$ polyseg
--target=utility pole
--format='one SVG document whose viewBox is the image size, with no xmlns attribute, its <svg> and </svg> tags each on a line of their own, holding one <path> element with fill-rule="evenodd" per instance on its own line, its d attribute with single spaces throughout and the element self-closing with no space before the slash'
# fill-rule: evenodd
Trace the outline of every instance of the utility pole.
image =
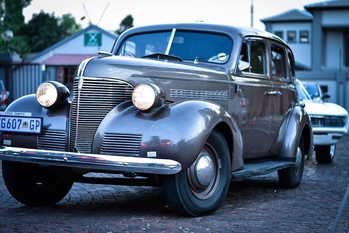
<svg viewBox="0 0 349 233">
<path fill-rule="evenodd" d="M 250 6 L 251 14 L 251 27 L 253 27 L 253 21 L 254 11 L 253 6 L 254 8 L 253 4 L 253 0 L 251 0 L 251 8 Z"/>
</svg>

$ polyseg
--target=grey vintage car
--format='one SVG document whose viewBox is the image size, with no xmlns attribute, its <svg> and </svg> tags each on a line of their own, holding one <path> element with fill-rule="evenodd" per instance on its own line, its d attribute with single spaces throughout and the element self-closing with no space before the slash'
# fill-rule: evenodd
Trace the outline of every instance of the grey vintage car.
<svg viewBox="0 0 349 233">
<path fill-rule="evenodd" d="M 301 182 L 305 158 L 310 158 L 313 150 L 312 128 L 308 115 L 304 109 L 304 104 L 298 103 L 295 82 L 294 58 L 291 49 L 279 38 L 269 33 L 249 28 L 199 23 L 144 26 L 130 29 L 119 36 L 110 52 L 100 52 L 100 56 L 83 61 L 77 69 L 72 94 L 63 84 L 53 81 L 44 82 L 38 88 L 36 94 L 24 96 L 14 101 L 0 118 L 1 142 L 0 156 L 5 184 L 14 198 L 27 205 L 51 205 L 60 201 L 69 191 L 74 182 L 132 185 L 161 185 L 169 202 L 176 211 L 185 216 L 200 216 L 214 213 L 222 204 L 226 196 L 231 180 L 277 171 L 281 187 L 296 188 Z M 90 176 L 92 174 L 109 172 L 112 176 Z"/>
</svg>

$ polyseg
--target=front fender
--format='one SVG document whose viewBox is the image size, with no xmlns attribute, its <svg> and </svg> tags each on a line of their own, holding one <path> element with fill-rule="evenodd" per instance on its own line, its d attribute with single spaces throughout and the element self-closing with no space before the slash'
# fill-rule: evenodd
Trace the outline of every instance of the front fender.
<svg viewBox="0 0 349 233">
<path fill-rule="evenodd" d="M 35 94 L 31 94 L 19 98 L 12 102 L 6 109 L 5 114 L 15 114 L 20 115 L 29 114 L 33 117 L 43 117 L 43 133 L 48 130 L 56 130 L 66 132 L 67 128 L 67 123 L 69 116 L 70 103 L 66 103 L 54 109 L 49 110 L 45 108 L 38 104 Z M 37 135 L 17 134 L 7 134 L 6 142 L 11 143 L 10 145 L 14 147 L 33 148 L 37 149 L 37 142 L 38 138 Z"/>
<path fill-rule="evenodd" d="M 294 160 L 295 158 L 296 152 L 300 138 L 303 137 L 305 145 L 305 154 L 308 155 L 308 158 L 311 158 L 313 150 L 313 143 L 312 128 L 310 119 L 308 113 L 304 109 L 304 108 L 300 106 L 296 106 L 293 111 L 290 117 L 285 135 L 281 149 L 280 153 L 280 157 L 289 160 Z"/>
<path fill-rule="evenodd" d="M 154 112 L 148 113 L 141 112 L 137 109 L 130 102 L 118 106 L 111 111 L 107 115 L 101 123 L 96 132 L 93 145 L 93 153 L 101 154 L 101 149 L 105 135 L 133 135 L 141 137 L 141 141 L 139 151 L 139 155 L 134 156 L 159 158 L 176 160 L 181 163 L 183 169 L 188 168 L 195 160 L 211 132 L 219 123 L 225 123 L 230 130 L 231 135 L 240 135 L 230 117 L 222 107 L 214 103 L 207 101 L 184 101 L 167 105 Z M 241 148 L 243 143 L 235 143 Z M 127 140 L 123 143 L 127 146 Z M 228 142 L 228 144 L 233 144 L 233 142 Z"/>
</svg>

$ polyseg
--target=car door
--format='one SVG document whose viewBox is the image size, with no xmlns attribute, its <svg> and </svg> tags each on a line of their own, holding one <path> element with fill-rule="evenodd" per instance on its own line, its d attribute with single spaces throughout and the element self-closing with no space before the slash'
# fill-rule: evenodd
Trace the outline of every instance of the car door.
<svg viewBox="0 0 349 233">
<path fill-rule="evenodd" d="M 273 91 L 269 94 L 273 96 L 273 110 L 270 139 L 272 140 L 271 147 L 269 151 L 270 155 L 277 155 L 283 139 L 286 127 L 282 127 L 282 124 L 286 125 L 289 110 L 292 109 L 296 101 L 296 94 L 294 82 L 295 78 L 295 69 L 293 55 L 291 51 L 283 45 L 273 41 L 271 41 L 270 46 L 270 55 L 271 63 L 270 61 L 271 78 L 273 85 Z"/>
<path fill-rule="evenodd" d="M 272 84 L 267 72 L 267 49 L 267 45 L 265 39 L 254 37 L 244 39 L 241 46 L 238 69 L 235 79 L 236 83 L 235 93 L 234 97 L 231 101 L 231 111 L 238 124 L 241 131 L 244 147 L 244 159 L 253 159 L 263 157 L 268 153 L 269 146 L 272 116 L 272 97 L 265 93 L 272 91 Z"/>
</svg>

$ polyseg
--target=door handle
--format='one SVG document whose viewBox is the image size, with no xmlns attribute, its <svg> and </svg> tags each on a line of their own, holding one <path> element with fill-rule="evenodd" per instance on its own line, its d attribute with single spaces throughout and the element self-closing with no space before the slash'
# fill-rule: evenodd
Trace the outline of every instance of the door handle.
<svg viewBox="0 0 349 233">
<path fill-rule="evenodd" d="M 282 93 L 279 91 L 266 91 L 264 94 L 276 96 L 282 96 Z"/>
</svg>

